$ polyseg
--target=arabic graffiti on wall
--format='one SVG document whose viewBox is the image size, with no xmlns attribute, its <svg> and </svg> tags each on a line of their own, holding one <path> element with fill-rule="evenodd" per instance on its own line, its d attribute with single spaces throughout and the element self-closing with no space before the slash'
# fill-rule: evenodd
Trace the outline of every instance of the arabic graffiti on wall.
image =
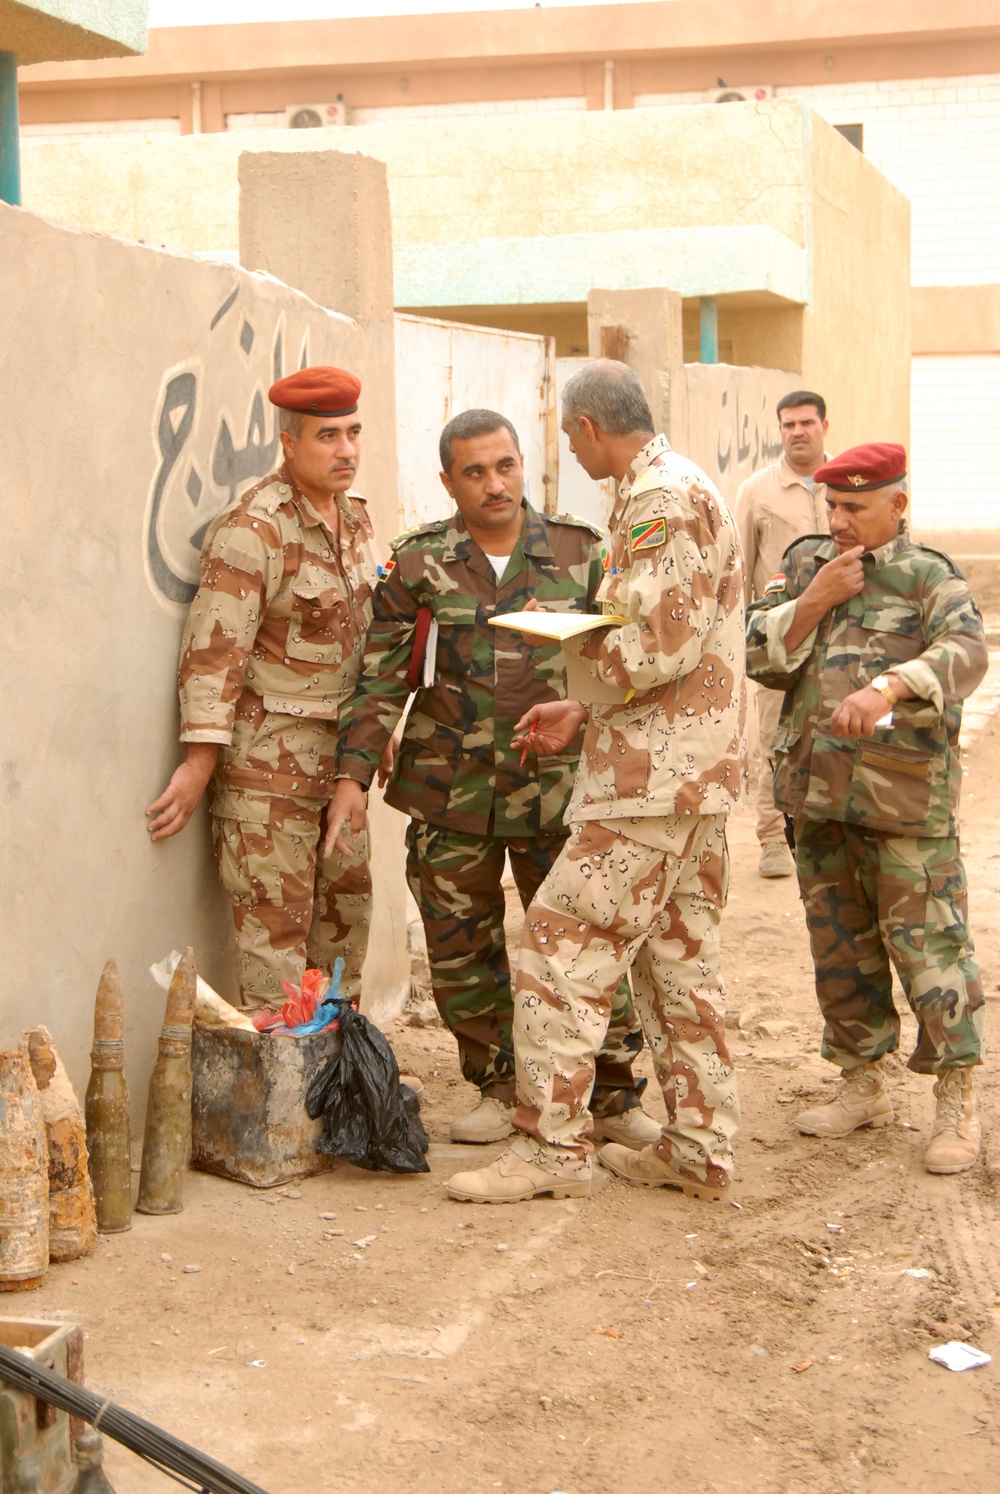
<svg viewBox="0 0 1000 1494">
<path fill-rule="evenodd" d="M 801 382 L 800 376 L 780 370 L 750 367 L 686 364 L 676 419 L 672 419 L 671 443 L 701 465 L 727 499 L 733 501 L 740 483 L 756 470 L 779 459 L 782 450 L 776 412 L 777 401 Z"/>
<path fill-rule="evenodd" d="M 276 467 L 279 449 L 278 416 L 265 395 L 271 383 L 282 375 L 292 347 L 297 368 L 309 363 L 309 327 L 289 327 L 285 312 L 273 307 L 241 309 L 239 286 L 216 310 L 209 325 L 204 355 L 192 357 L 163 373 L 152 425 L 155 469 L 148 495 L 143 538 L 146 575 L 154 595 L 170 611 L 183 611 L 196 593 L 201 544 L 212 520 L 250 485 Z"/>
</svg>

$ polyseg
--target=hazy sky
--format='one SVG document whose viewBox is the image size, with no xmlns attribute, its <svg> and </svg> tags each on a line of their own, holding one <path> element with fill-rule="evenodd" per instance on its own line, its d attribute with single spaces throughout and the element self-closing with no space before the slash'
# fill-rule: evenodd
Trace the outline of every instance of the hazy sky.
<svg viewBox="0 0 1000 1494">
<path fill-rule="evenodd" d="M 360 16 L 532 8 L 535 0 L 237 0 L 174 0 L 149 0 L 149 25 L 155 27 L 280 20 L 313 19 Z M 572 4 L 606 4 L 609 0 L 542 0 L 546 8 Z M 619 3 L 641 3 L 641 0 L 619 0 Z"/>
</svg>

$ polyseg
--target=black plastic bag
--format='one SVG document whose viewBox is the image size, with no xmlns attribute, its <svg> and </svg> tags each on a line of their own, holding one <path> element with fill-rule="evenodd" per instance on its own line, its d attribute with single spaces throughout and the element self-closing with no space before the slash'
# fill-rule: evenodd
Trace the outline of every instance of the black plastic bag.
<svg viewBox="0 0 1000 1494">
<path fill-rule="evenodd" d="M 340 1049 L 311 1082 L 306 1098 L 307 1114 L 313 1119 L 323 1115 L 323 1133 L 317 1149 L 324 1154 L 342 1157 L 361 1168 L 406 1173 L 429 1172 L 424 1156 L 430 1141 L 420 1117 L 418 1097 L 400 1082 L 396 1058 L 382 1032 L 364 1016 L 345 1003 L 340 1014 Z"/>
</svg>

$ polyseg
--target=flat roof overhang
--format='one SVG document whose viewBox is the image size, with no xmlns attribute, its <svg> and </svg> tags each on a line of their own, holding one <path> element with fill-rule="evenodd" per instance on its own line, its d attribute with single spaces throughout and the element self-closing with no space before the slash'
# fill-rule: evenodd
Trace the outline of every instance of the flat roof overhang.
<svg viewBox="0 0 1000 1494">
<path fill-rule="evenodd" d="M 147 43 L 148 0 L 64 0 L 0 0 L 0 51 L 15 53 L 20 67 L 32 64 L 64 64 L 68 62 L 134 55 L 145 51 Z"/>
<path fill-rule="evenodd" d="M 487 62 L 493 65 L 552 61 L 597 61 L 608 58 L 684 57 L 723 51 L 746 53 L 748 65 L 756 54 L 816 47 L 899 45 L 912 42 L 1000 38 L 1000 15 L 993 0 L 900 0 L 741 0 L 657 0 L 653 3 L 444 14 L 236 24 L 156 29 L 150 34 L 148 55 L 109 63 L 99 70 L 83 62 L 42 65 L 22 78 L 22 87 L 44 87 L 56 83 L 90 86 L 111 81 L 164 82 L 185 79 L 217 80 L 314 72 L 323 68 L 370 71 L 396 67 L 405 72 Z M 49 0 L 49 8 L 92 7 L 87 0 Z M 27 9 L 13 0 L 2 0 L 3 10 Z"/>
<path fill-rule="evenodd" d="M 628 230 L 435 244 L 395 244 L 394 249 L 395 301 L 400 306 L 474 306 L 585 302 L 590 288 L 635 289 L 665 285 L 689 300 L 706 296 L 738 298 L 746 304 L 777 302 L 805 305 L 810 301 L 810 267 L 806 250 L 769 226 L 727 226 L 647 230 Z"/>
</svg>

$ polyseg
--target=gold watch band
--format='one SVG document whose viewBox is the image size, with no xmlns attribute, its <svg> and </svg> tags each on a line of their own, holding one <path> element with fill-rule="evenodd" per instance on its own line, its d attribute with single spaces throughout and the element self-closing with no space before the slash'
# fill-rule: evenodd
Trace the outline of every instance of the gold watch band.
<svg viewBox="0 0 1000 1494">
<path fill-rule="evenodd" d="M 898 702 L 898 697 L 890 685 L 886 676 L 879 676 L 871 682 L 872 687 L 887 701 L 890 707 L 894 707 Z"/>
</svg>

